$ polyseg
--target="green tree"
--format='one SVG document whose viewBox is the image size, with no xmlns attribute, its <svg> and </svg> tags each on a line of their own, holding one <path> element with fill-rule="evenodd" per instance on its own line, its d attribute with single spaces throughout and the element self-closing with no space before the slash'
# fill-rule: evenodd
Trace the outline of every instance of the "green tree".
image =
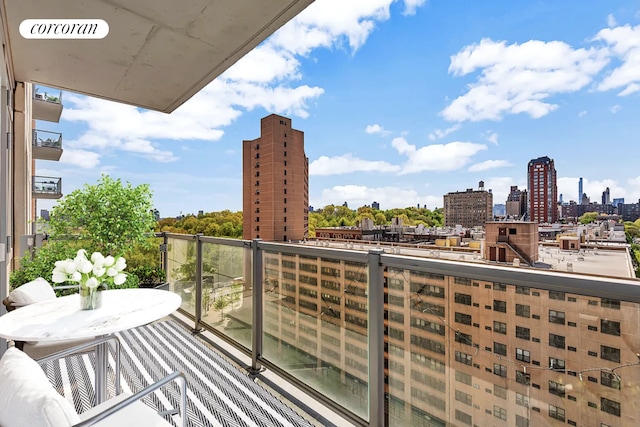
<svg viewBox="0 0 640 427">
<path fill-rule="evenodd" d="M 156 223 L 152 213 L 152 193 L 148 185 L 144 184 L 134 187 L 129 183 L 123 184 L 121 180 L 104 175 L 96 185 L 85 184 L 83 188 L 74 191 L 63 198 L 54 207 L 51 214 L 50 227 L 52 239 L 60 239 L 66 236 L 74 235 L 84 242 L 88 252 L 97 251 L 113 255 L 122 255 L 131 251 L 139 244 L 144 245 L 148 242 L 148 233 L 152 232 Z"/>
<path fill-rule="evenodd" d="M 230 300 L 228 296 L 227 295 L 223 295 L 216 298 L 215 299 L 213 303 L 213 307 L 215 310 L 219 310 L 221 315 L 220 321 L 222 322 L 224 319 L 224 309 L 230 304 Z"/>
<path fill-rule="evenodd" d="M 582 224 L 588 224 L 594 222 L 599 215 L 599 213 L 597 212 L 586 212 L 586 213 L 579 217 L 579 222 Z"/>
<path fill-rule="evenodd" d="M 387 220 L 385 216 L 382 212 L 378 212 L 375 216 L 375 225 L 383 225 L 387 224 Z"/>
</svg>

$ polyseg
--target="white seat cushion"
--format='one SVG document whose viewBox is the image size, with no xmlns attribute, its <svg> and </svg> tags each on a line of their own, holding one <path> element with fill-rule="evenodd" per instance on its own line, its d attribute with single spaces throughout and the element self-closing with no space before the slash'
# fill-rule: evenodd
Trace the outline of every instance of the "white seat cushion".
<svg viewBox="0 0 640 427">
<path fill-rule="evenodd" d="M 159 427 L 172 426 L 172 424 L 159 416 L 155 410 L 140 401 L 136 401 L 130 405 L 109 416 L 101 421 L 97 422 L 94 426 L 108 427 L 109 426 L 122 426 L 151 427 Z M 113 406 L 131 395 L 126 393 L 123 393 L 111 399 L 82 413 L 80 417 L 82 422 Z"/>
<path fill-rule="evenodd" d="M 14 290 L 9 294 L 9 298 L 13 305 L 18 306 L 23 306 L 51 299 L 56 298 L 55 292 L 50 284 L 43 278 L 40 277 L 32 281 L 24 284 Z"/>
<path fill-rule="evenodd" d="M 80 419 L 71 403 L 58 394 L 52 386 L 40 366 L 28 356 L 15 348 L 8 348 L 0 361 L 0 425 L 4 427 L 24 426 L 33 427 L 53 427 L 68 426 L 78 423 Z"/>
</svg>

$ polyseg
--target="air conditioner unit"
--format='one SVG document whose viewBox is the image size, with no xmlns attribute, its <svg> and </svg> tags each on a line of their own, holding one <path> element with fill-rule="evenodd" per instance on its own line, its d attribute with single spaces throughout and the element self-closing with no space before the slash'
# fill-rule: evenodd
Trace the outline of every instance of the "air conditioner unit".
<svg viewBox="0 0 640 427">
<path fill-rule="evenodd" d="M 44 100 L 44 94 L 40 93 L 35 93 L 35 95 L 34 95 L 36 99 L 39 99 Z"/>
</svg>

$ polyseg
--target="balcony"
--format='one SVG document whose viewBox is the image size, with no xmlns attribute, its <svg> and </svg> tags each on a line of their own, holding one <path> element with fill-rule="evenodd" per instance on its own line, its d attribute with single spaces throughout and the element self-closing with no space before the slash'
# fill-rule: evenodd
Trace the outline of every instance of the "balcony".
<svg viewBox="0 0 640 427">
<path fill-rule="evenodd" d="M 555 425 L 559 419 L 571 425 L 605 425 L 628 426 L 638 425 L 637 391 L 640 387 L 640 281 L 539 270 L 403 256 L 380 250 L 358 251 L 164 233 L 163 256 L 170 290 L 183 295 L 181 314 L 193 328 L 230 346 L 253 373 L 264 367 L 287 388 L 295 386 L 354 425 L 509 425 L 522 426 Z"/>
<path fill-rule="evenodd" d="M 57 95 L 51 95 L 46 92 L 39 92 L 39 89 L 36 89 L 33 96 L 32 111 L 33 119 L 58 123 L 60 119 L 63 107 L 62 102 L 62 94 L 61 90 Z"/>
<path fill-rule="evenodd" d="M 60 133 L 40 130 L 33 130 L 33 142 L 32 144 L 33 148 L 32 152 L 35 159 L 41 160 L 58 161 L 63 153 L 62 144 L 62 134 Z"/>
<path fill-rule="evenodd" d="M 58 199 L 62 197 L 62 185 L 61 178 L 57 177 L 53 177 L 33 176 L 32 192 L 32 196 L 37 199 Z"/>
</svg>

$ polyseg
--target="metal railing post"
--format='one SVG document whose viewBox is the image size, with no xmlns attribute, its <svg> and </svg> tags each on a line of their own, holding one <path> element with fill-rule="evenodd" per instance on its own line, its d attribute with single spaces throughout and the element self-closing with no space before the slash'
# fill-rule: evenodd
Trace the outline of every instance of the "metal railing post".
<svg viewBox="0 0 640 427">
<path fill-rule="evenodd" d="M 196 295 L 195 296 L 195 324 L 194 331 L 201 331 L 202 329 L 200 323 L 202 319 L 202 293 L 203 289 L 202 284 L 203 256 L 202 248 L 203 244 L 201 238 L 204 234 L 199 232 L 196 236 L 196 261 L 195 284 Z"/>
<path fill-rule="evenodd" d="M 386 424 L 385 417 L 384 348 L 384 268 L 381 262 L 381 255 L 385 252 L 381 249 L 370 249 L 368 253 L 368 340 L 369 366 L 369 425 L 382 427 Z"/>
<path fill-rule="evenodd" d="M 252 346 L 251 351 L 252 355 L 251 372 L 256 373 L 260 371 L 261 365 L 258 359 L 262 355 L 263 337 L 263 263 L 262 257 L 263 253 L 261 248 L 259 247 L 260 239 L 254 239 L 252 242 L 252 282 L 253 301 L 252 306 Z"/>
<path fill-rule="evenodd" d="M 168 243 L 169 239 L 166 233 L 164 232 L 162 233 L 163 241 L 163 247 L 161 248 L 162 264 L 165 274 L 165 281 L 169 281 L 168 258 Z"/>
</svg>

